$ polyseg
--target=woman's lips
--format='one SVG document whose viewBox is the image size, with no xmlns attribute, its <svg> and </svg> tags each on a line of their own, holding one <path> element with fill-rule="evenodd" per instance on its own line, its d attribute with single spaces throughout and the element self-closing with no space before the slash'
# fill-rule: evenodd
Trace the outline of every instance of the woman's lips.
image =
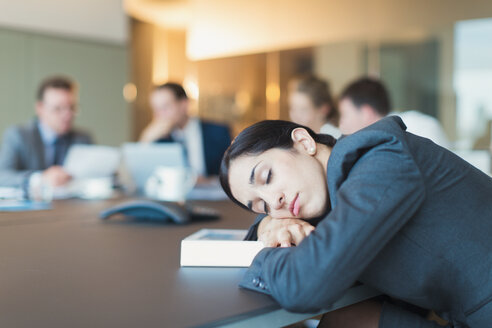
<svg viewBox="0 0 492 328">
<path fill-rule="evenodd" d="M 296 195 L 292 201 L 289 207 L 290 211 L 295 217 L 298 216 L 300 208 L 299 201 L 299 194 L 296 194 Z"/>
</svg>

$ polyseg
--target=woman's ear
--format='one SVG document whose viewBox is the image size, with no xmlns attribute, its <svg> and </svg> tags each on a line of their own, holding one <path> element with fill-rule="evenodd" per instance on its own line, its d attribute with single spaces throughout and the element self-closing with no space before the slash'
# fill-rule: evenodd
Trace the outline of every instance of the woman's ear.
<svg viewBox="0 0 492 328">
<path fill-rule="evenodd" d="M 291 137 L 294 143 L 294 148 L 298 150 L 299 151 L 303 151 L 310 155 L 315 155 L 316 153 L 316 143 L 314 140 L 307 131 L 306 129 L 302 128 L 295 128 L 291 133 Z"/>
</svg>

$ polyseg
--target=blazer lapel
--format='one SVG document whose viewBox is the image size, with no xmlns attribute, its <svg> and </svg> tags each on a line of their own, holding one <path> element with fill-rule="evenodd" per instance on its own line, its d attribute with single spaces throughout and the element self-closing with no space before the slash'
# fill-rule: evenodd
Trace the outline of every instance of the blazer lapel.
<svg viewBox="0 0 492 328">
<path fill-rule="evenodd" d="M 46 168 L 46 165 L 44 149 L 44 145 L 42 141 L 41 134 L 40 134 L 37 120 L 34 120 L 32 124 L 32 132 L 31 139 L 32 137 L 31 144 L 33 148 L 32 150 L 36 156 L 32 157 L 33 161 L 37 161 L 37 163 L 33 166 L 38 167 Z"/>
<path fill-rule="evenodd" d="M 211 149 L 206 146 L 213 144 L 213 140 L 209 140 L 210 138 L 210 132 L 206 123 L 200 120 L 200 124 L 202 139 L 202 145 L 204 161 L 205 169 L 207 175 L 208 175 L 212 172 L 211 163 L 211 156 L 210 151 Z"/>
</svg>

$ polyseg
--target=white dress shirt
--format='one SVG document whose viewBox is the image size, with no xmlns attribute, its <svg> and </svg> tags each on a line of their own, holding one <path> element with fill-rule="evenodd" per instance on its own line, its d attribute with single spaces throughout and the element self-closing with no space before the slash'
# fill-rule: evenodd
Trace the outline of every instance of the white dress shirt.
<svg viewBox="0 0 492 328">
<path fill-rule="evenodd" d="M 173 139 L 182 142 L 186 148 L 186 152 L 188 160 L 190 166 L 197 174 L 202 175 L 206 175 L 206 170 L 204 154 L 202 133 L 200 121 L 198 118 L 190 118 L 184 128 L 180 130 L 176 130 L 171 133 Z"/>
<path fill-rule="evenodd" d="M 321 127 L 320 132 L 321 133 L 330 135 L 337 139 L 342 135 L 341 131 L 335 126 L 330 123 L 326 123 Z"/>
<path fill-rule="evenodd" d="M 407 127 L 407 131 L 416 135 L 427 138 L 431 140 L 435 143 L 445 148 L 449 149 L 451 145 L 439 121 L 435 118 L 429 115 L 424 114 L 415 110 L 398 113 L 396 115 L 400 116 L 403 121 Z"/>
</svg>

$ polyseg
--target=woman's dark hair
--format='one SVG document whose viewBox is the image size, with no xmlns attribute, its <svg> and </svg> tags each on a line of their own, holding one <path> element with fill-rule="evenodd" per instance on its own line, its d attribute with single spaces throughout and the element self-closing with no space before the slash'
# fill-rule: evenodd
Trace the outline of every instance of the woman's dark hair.
<svg viewBox="0 0 492 328">
<path fill-rule="evenodd" d="M 316 107 L 320 107 L 326 104 L 329 108 L 329 111 L 326 117 L 327 121 L 336 126 L 338 125 L 339 117 L 339 113 L 337 109 L 333 98 L 331 92 L 328 82 L 315 76 L 310 76 L 301 78 L 294 81 L 293 87 L 293 91 L 301 92 L 307 95 L 311 101 Z"/>
<path fill-rule="evenodd" d="M 291 137 L 292 131 L 297 128 L 304 128 L 314 140 L 316 142 L 331 147 L 335 145 L 336 139 L 330 135 L 324 134 L 318 134 L 309 128 L 299 124 L 287 121 L 279 120 L 265 120 L 252 125 L 241 132 L 233 141 L 224 154 L 221 164 L 219 175 L 220 182 L 225 192 L 229 198 L 242 207 L 249 210 L 248 208 L 233 197 L 229 183 L 229 171 L 230 163 L 237 158 L 243 155 L 257 155 L 274 148 L 285 149 L 289 149 L 293 148 L 293 141 Z"/>
</svg>

